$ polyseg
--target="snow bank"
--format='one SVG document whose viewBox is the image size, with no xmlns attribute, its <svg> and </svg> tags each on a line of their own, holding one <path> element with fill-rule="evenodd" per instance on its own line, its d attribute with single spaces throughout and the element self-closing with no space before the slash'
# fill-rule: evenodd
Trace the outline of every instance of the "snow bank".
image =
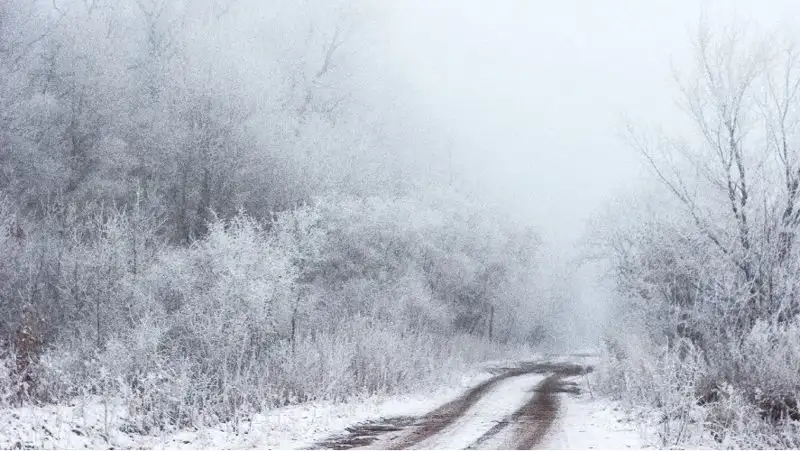
<svg viewBox="0 0 800 451">
<path fill-rule="evenodd" d="M 627 416 L 621 408 L 614 403 L 604 399 L 593 398 L 585 394 L 577 396 L 573 395 L 562 397 L 562 411 L 561 415 L 545 439 L 542 447 L 548 449 L 637 449 L 649 447 L 643 436 L 642 430 L 638 422 Z"/>
</svg>

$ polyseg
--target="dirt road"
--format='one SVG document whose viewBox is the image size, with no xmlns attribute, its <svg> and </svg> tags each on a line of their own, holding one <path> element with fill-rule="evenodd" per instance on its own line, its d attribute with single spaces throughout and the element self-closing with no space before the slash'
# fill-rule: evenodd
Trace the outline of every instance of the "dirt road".
<svg viewBox="0 0 800 451">
<path fill-rule="evenodd" d="M 358 424 L 348 428 L 347 433 L 316 444 L 315 448 L 341 449 L 364 448 L 391 449 L 498 449 L 532 449 L 539 445 L 559 414 L 559 394 L 567 392 L 576 392 L 579 388 L 568 378 L 586 373 L 592 368 L 568 363 L 536 362 L 523 362 L 504 368 L 494 368 L 495 376 L 470 390 L 460 397 L 418 418 L 405 417 L 384 419 Z"/>
</svg>

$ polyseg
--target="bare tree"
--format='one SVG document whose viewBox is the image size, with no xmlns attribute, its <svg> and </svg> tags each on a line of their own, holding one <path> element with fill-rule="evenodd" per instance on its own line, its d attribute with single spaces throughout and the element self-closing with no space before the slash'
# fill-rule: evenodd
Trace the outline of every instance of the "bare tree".
<svg viewBox="0 0 800 451">
<path fill-rule="evenodd" d="M 733 266 L 747 295 L 739 309 L 740 327 L 748 328 L 757 317 L 774 310 L 780 302 L 774 274 L 787 264 L 800 220 L 797 208 L 800 163 L 795 145 L 798 134 L 796 106 L 800 82 L 796 53 L 791 46 L 780 55 L 770 51 L 771 43 L 764 39 L 753 44 L 741 29 L 729 29 L 717 35 L 702 26 L 695 41 L 695 70 L 691 77 L 680 80 L 681 103 L 697 132 L 698 140 L 663 139 L 654 144 L 630 128 L 626 131 L 628 140 L 644 157 L 657 176 L 689 214 L 698 229 Z"/>
</svg>

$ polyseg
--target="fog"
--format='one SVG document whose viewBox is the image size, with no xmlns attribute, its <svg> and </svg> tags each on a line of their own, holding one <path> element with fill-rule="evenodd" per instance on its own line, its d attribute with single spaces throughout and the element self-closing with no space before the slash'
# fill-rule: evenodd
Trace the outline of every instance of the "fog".
<svg viewBox="0 0 800 451">
<path fill-rule="evenodd" d="M 386 32 L 393 65 L 415 86 L 422 112 L 449 135 L 453 150 L 455 179 L 490 195 L 493 200 L 536 224 L 543 236 L 545 279 L 563 281 L 564 271 L 580 296 L 578 316 L 594 324 L 608 294 L 597 285 L 597 271 L 576 272 L 587 222 L 612 200 L 642 188 L 652 180 L 650 171 L 620 134 L 626 124 L 655 128 L 665 125 L 690 128 L 676 100 L 678 91 L 674 75 L 684 72 L 693 55 L 692 39 L 702 21 L 721 26 L 731 24 L 771 30 L 789 30 L 800 14 L 800 5 L 791 1 L 627 1 L 594 2 L 568 1 L 446 2 L 413 1 L 384 3 L 389 25 Z"/>
<path fill-rule="evenodd" d="M 677 94 L 673 73 L 691 54 L 692 37 L 703 15 L 716 22 L 747 18 L 758 24 L 791 23 L 800 15 L 800 6 L 791 1 L 760 3 L 745 0 L 732 2 L 661 1 L 647 2 L 632 1 L 588 2 L 578 1 L 553 2 L 413 1 L 388 3 L 390 22 L 388 33 L 395 65 L 413 82 L 432 121 L 451 134 L 460 173 L 456 176 L 494 194 L 499 201 L 539 223 L 548 243 L 558 245 L 557 256 L 570 256 L 576 240 L 583 233 L 583 223 L 613 193 L 636 188 L 644 170 L 639 157 L 619 136 L 624 120 L 651 125 L 684 119 L 675 102 Z"/>
<path fill-rule="evenodd" d="M 649 189 L 654 178 L 641 157 L 620 135 L 624 126 L 692 131 L 677 103 L 676 76 L 689 68 L 694 54 L 692 39 L 700 23 L 735 24 L 790 34 L 800 6 L 788 0 L 761 5 L 748 1 L 559 2 L 509 1 L 298 2 L 210 1 L 197 8 L 182 2 L 65 2 L 10 5 L 1 25 L 10 45 L 3 56 L 24 66 L 9 66 L 4 100 L 20 114 L 5 125 L 20 143 L 4 162 L 11 175 L 3 183 L 22 210 L 39 214 L 55 193 L 74 193 L 76 198 L 129 203 L 144 181 L 162 197 L 157 210 L 171 221 L 170 239 L 188 243 L 202 234 L 211 211 L 229 218 L 239 208 L 262 218 L 274 210 L 286 210 L 331 191 L 347 195 L 401 195 L 433 186 L 452 189 L 479 202 L 485 216 L 499 210 L 519 223 L 534 225 L 540 234 L 537 267 L 543 297 L 566 298 L 570 314 L 595 321 L 610 293 L 598 285 L 599 269 L 584 265 L 587 224 L 615 200 L 623 204 L 630 194 Z M 196 137 L 199 116 L 216 124 Z M 47 129 L 48 141 L 29 132 Z M 29 148 L 42 154 L 29 164 Z M 198 148 L 197 140 L 215 149 Z"/>
<path fill-rule="evenodd" d="M 432 393 L 484 376 L 491 360 L 535 371 L 522 363 L 549 351 L 593 350 L 598 369 L 580 382 L 657 420 L 641 419 L 658 446 L 798 448 L 800 412 L 800 96 L 800 3 L 793 1 L 600 1 L 92 0 L 3 0 L 0 7 L 0 414 L 22 406 L 93 405 L 76 416 L 84 429 L 73 433 L 113 447 L 155 442 L 146 438 L 230 424 L 236 436 L 255 414 L 294 404 L 340 402 Z M 28 437 L 0 436 L 0 447 L 37 447 Z M 549 387 L 578 370 L 555 370 L 541 382 Z M 42 436 L 35 422 L 14 432 Z M 109 402 L 124 407 L 122 416 L 109 418 Z"/>
</svg>

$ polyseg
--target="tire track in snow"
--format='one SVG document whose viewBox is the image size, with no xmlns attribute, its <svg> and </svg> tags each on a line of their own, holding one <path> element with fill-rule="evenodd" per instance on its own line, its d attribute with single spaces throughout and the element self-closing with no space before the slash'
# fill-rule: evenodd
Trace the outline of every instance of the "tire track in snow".
<svg viewBox="0 0 800 451">
<path fill-rule="evenodd" d="M 532 449 L 539 445 L 550 430 L 559 413 L 560 407 L 559 393 L 569 392 L 576 393 L 578 389 L 573 382 L 565 383 L 564 378 L 579 375 L 591 371 L 591 367 L 583 367 L 578 365 L 564 364 L 553 373 L 540 382 L 535 389 L 535 395 L 527 402 L 510 416 L 505 418 L 468 447 L 468 449 Z"/>
<path fill-rule="evenodd" d="M 405 417 L 382 419 L 359 424 L 347 428 L 348 433 L 317 443 L 313 448 L 344 449 L 367 447 L 381 449 L 401 449 L 422 448 L 473 449 L 486 447 L 526 449 L 539 443 L 549 429 L 557 415 L 558 405 L 557 392 L 564 391 L 561 378 L 571 375 L 581 374 L 585 371 L 584 367 L 563 363 L 537 362 L 522 362 L 515 366 L 495 369 L 502 373 L 480 384 L 458 398 L 418 418 Z"/>
<path fill-rule="evenodd" d="M 498 424 L 498 419 L 507 418 L 534 396 L 533 389 L 544 377 L 539 374 L 525 374 L 509 378 L 503 381 L 486 394 L 477 402 L 448 426 L 429 438 L 415 443 L 412 448 L 431 449 L 465 449 Z"/>
</svg>

